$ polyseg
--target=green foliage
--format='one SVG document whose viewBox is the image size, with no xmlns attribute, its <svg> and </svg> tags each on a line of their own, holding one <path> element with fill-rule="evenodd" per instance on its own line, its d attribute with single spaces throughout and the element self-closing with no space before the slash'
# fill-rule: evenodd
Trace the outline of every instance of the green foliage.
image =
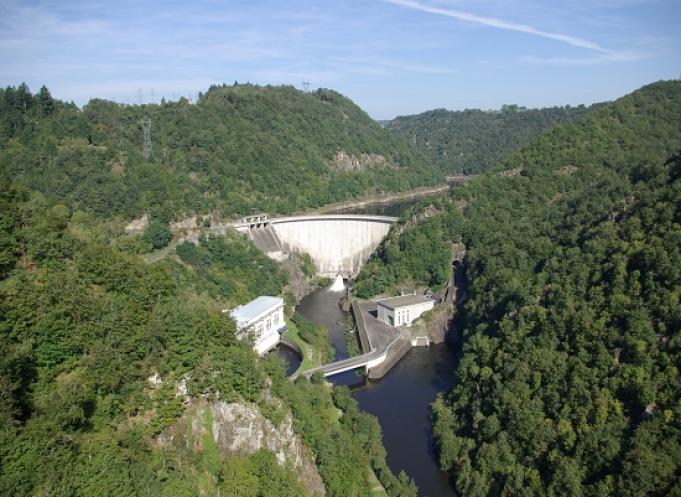
<svg viewBox="0 0 681 497">
<path fill-rule="evenodd" d="M 186 100 L 139 106 L 121 105 L 95 98 L 81 109 L 52 99 L 45 87 L 34 97 L 24 85 L 0 90 L 0 162 L 13 177 L 55 202 L 106 217 L 116 215 L 130 219 L 146 212 L 165 221 L 193 212 L 218 212 L 224 216 L 244 215 L 256 211 L 288 213 L 377 191 L 397 191 L 442 181 L 442 174 L 409 145 L 371 119 L 350 100 L 328 89 L 306 94 L 289 86 L 280 87 L 245 85 L 211 87 L 194 106 Z M 359 170 L 346 170 L 333 159 L 340 150 L 358 158 L 372 154 L 384 156 L 386 162 Z M 150 118 L 154 156 L 147 161 L 143 155 L 141 119 Z M 390 174 L 399 165 L 400 175 Z M 160 238 L 154 246 L 162 246 Z"/>
<path fill-rule="evenodd" d="M 166 381 L 161 388 L 157 390 L 154 398 L 156 409 L 156 413 L 150 425 L 150 429 L 153 434 L 157 434 L 172 425 L 183 412 L 182 398 L 175 395 L 175 386 L 173 381 Z"/>
<path fill-rule="evenodd" d="M 416 493 L 413 482 L 407 479 L 398 480 L 390 471 L 385 462 L 385 450 L 382 445 L 380 427 L 375 417 L 361 411 L 346 387 L 334 387 L 332 391 L 324 382 L 309 382 L 303 379 L 293 384 L 282 377 L 275 379 L 272 390 L 292 408 L 294 421 L 294 429 L 312 450 L 329 497 L 362 496 L 371 497 L 371 486 L 367 477 L 369 468 L 374 468 L 382 483 L 392 496 L 415 497 Z"/>
<path fill-rule="evenodd" d="M 204 434 L 202 442 L 203 448 L 203 453 L 202 453 L 204 465 L 207 472 L 215 476 L 219 475 L 220 467 L 220 459 L 218 446 L 213 436 L 212 428 L 213 420 L 212 414 L 210 410 L 207 410 L 204 416 L 203 421 Z"/>
<path fill-rule="evenodd" d="M 143 236 L 143 240 L 152 246 L 152 248 L 157 250 L 166 247 L 172 239 L 172 234 L 167 224 L 157 220 L 152 220 L 150 223 Z"/>
<path fill-rule="evenodd" d="M 222 494 L 235 497 L 303 497 L 307 495 L 304 489 L 292 472 L 279 465 L 273 453 L 261 449 L 249 457 L 233 457 L 224 464 L 219 487 Z"/>
<path fill-rule="evenodd" d="M 681 446 L 681 399 L 679 331 L 681 327 L 681 248 L 681 156 L 668 157 L 681 146 L 681 83 L 663 82 L 650 85 L 571 123 L 556 127 L 500 164 L 497 170 L 521 168 L 520 176 L 485 175 L 452 191 L 451 209 L 439 216 L 441 228 L 430 234 L 446 241 L 461 239 L 466 244 L 467 299 L 458 317 L 461 321 L 463 350 L 452 391 L 433 404 L 434 427 L 441 467 L 455 476 L 457 493 L 474 496 L 521 495 L 660 496 L 677 493 Z M 410 276 L 397 266 L 402 259 L 385 257 L 367 266 L 368 273 L 359 280 L 377 286 L 389 277 Z M 384 255 L 397 252 L 399 239 L 392 239 L 382 248 Z M 412 231 L 428 229 L 419 224 Z"/>
<path fill-rule="evenodd" d="M 313 277 L 316 273 L 316 268 L 314 262 L 309 254 L 305 253 L 300 255 L 301 262 L 300 266 L 305 276 L 309 278 Z"/>
<path fill-rule="evenodd" d="M 14 267 L 18 258 L 19 252 L 19 245 L 17 237 L 20 219 L 18 213 L 19 202 L 21 201 L 20 193 L 15 190 L 8 177 L 5 170 L 0 165 L 0 279 L 5 278 Z"/>
<path fill-rule="evenodd" d="M 247 344 L 237 340 L 234 323 L 218 310 L 264 293 L 279 295 L 286 281 L 283 271 L 237 234 L 178 246 L 177 256 L 148 265 L 135 255 L 139 240 L 110 242 L 111 229 L 86 225 L 98 216 L 133 216 L 145 212 L 164 223 L 174 215 L 199 210 L 236 214 L 256 208 L 284 212 L 343 198 L 375 188 L 401 189 L 436 178 L 437 172 L 343 97 L 325 89 L 310 95 L 289 88 L 213 87 L 194 107 L 185 101 L 136 108 L 95 100 L 81 110 L 20 86 L 0 91 L 0 495 L 26 496 L 163 495 L 305 495 L 295 475 L 266 451 L 220 462 L 208 440 L 204 460 L 190 448 L 167 448 L 149 438 L 176 421 L 183 411 L 176 383 L 185 379 L 190 394 L 260 403 L 266 386 L 292 410 L 294 429 L 311 448 L 330 497 L 371 495 L 367 472 L 370 466 L 391 495 L 415 496 L 413 483 L 388 471 L 376 419 L 360 411 L 345 389 L 330 390 L 321 378 L 291 384 L 271 361 L 260 361 Z M 517 169 L 518 176 L 486 175 L 455 191 L 425 216 L 411 211 L 357 281 L 358 293 L 391 291 L 404 282 L 441 288 L 448 272 L 453 240 L 467 244 L 468 298 L 461 313 L 464 345 L 454 390 L 436 401 L 432 412 L 442 468 L 452 471 L 461 495 L 676 495 L 681 457 L 680 304 L 681 272 L 681 158 L 666 159 L 681 144 L 681 85 L 677 82 L 657 83 L 544 134 L 501 164 L 498 169 Z M 347 173 L 329 165 L 337 151 L 385 155 L 387 166 Z M 139 120 L 146 115 L 154 120 L 155 159 L 142 159 Z M 329 344 L 323 331 L 296 317 L 301 337 L 320 346 Z M 152 387 L 146 378 L 158 372 L 163 383 Z M 399 164 L 401 175 L 386 174 Z"/>
<path fill-rule="evenodd" d="M 529 143 L 541 133 L 557 125 L 579 119 L 603 105 L 597 104 L 587 107 L 582 105 L 575 107 L 568 106 L 537 109 L 528 109 L 514 105 L 504 105 L 499 111 L 466 110 L 462 111 L 434 110 L 415 115 L 398 117 L 388 123 L 386 127 L 401 137 L 415 144 L 431 161 L 448 174 L 475 174 L 488 170 L 511 153 Z"/>
<path fill-rule="evenodd" d="M 362 352 L 357 331 L 353 332 L 355 325 L 352 317 L 348 314 L 345 321 L 345 331 L 346 329 L 345 338 L 348 356 L 353 357 L 361 354 Z"/>
<path fill-rule="evenodd" d="M 225 235 L 202 240 L 197 246 L 189 242 L 184 242 L 176 247 L 176 252 L 182 262 L 194 270 L 187 272 L 177 268 L 196 288 L 201 293 L 206 293 L 215 299 L 224 299 L 233 304 L 243 304 L 260 295 L 280 295 L 287 282 L 288 275 L 273 261 L 260 252 L 250 241 L 235 232 L 229 232 Z"/>
<path fill-rule="evenodd" d="M 55 109 L 55 104 L 50 92 L 44 84 L 40 89 L 37 98 L 39 108 L 42 116 L 47 116 L 53 113 Z"/>
<path fill-rule="evenodd" d="M 175 423 L 184 411 L 183 398 L 176 396 L 176 383 L 184 378 L 191 393 L 257 402 L 263 393 L 266 371 L 248 344 L 236 340 L 235 324 L 220 311 L 216 302 L 193 293 L 178 276 L 186 267 L 168 260 L 148 266 L 139 258 L 121 252 L 103 236 L 94 236 L 95 228 L 76 227 L 70 210 L 62 204 L 52 204 L 39 194 L 25 195 L 2 175 L 3 188 L 2 235 L 9 239 L 0 290 L 0 495 L 27 496 L 41 494 L 72 496 L 117 495 L 196 495 L 203 476 L 192 473 L 193 454 L 174 453 L 169 461 L 149 439 Z M 283 284 L 282 272 L 263 256 L 253 257 L 254 249 L 243 240 L 208 240 L 197 249 L 210 259 L 194 281 L 199 289 L 209 284 L 205 280 L 220 281 L 221 271 L 230 270 L 237 289 L 246 289 L 244 298 L 259 285 L 276 293 Z M 256 471 L 256 480 L 271 487 L 291 488 L 291 494 L 302 495 L 295 477 L 287 468 L 268 470 L 275 478 Z M 220 479 L 222 470 L 215 457 L 206 452 L 206 473 Z M 145 379 L 157 372 L 163 383 L 152 388 Z"/>
<path fill-rule="evenodd" d="M 308 320 L 297 311 L 292 317 L 291 320 L 297 328 L 299 337 L 312 346 L 315 351 L 319 351 L 321 355 L 320 361 L 322 365 L 334 360 L 335 355 L 335 351 L 330 343 L 327 328 Z"/>
<path fill-rule="evenodd" d="M 397 286 L 404 284 L 428 287 L 439 290 L 447 286 L 452 256 L 452 241 L 458 241 L 462 219 L 454 207 L 449 205 L 449 216 L 439 216 L 426 218 L 417 223 L 415 227 L 408 225 L 408 229 L 393 231 L 373 255 L 354 283 L 354 293 L 361 298 L 369 298 L 376 295 L 395 291 Z"/>
</svg>

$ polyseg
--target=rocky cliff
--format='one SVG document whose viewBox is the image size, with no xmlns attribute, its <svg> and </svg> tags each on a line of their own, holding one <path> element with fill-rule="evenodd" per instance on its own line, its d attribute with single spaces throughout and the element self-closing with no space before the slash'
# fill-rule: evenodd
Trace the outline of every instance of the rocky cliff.
<svg viewBox="0 0 681 497">
<path fill-rule="evenodd" d="M 247 455 L 263 449 L 273 452 L 280 464 L 288 466 L 294 470 L 310 496 L 324 497 L 326 493 L 323 483 L 315 465 L 312 453 L 293 431 L 291 417 L 287 414 L 277 426 L 264 416 L 256 405 L 240 402 L 192 400 L 181 419 L 158 437 L 158 443 L 163 446 L 172 445 L 178 447 L 191 446 L 195 452 L 202 452 L 205 438 L 208 429 L 223 458 L 233 455 Z"/>
</svg>

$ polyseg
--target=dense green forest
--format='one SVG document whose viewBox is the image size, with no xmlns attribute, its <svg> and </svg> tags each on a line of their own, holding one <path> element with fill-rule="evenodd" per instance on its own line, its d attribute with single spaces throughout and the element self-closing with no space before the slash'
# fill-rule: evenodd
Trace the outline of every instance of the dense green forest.
<svg viewBox="0 0 681 497">
<path fill-rule="evenodd" d="M 439 247 L 458 241 L 466 243 L 467 298 L 456 313 L 462 329 L 462 348 L 454 390 L 434 402 L 433 417 L 441 467 L 451 472 L 459 494 L 469 496 L 533 495 L 540 496 L 681 496 L 681 334 L 681 156 L 681 81 L 654 83 L 568 124 L 558 125 L 506 159 L 497 169 L 451 191 L 450 197 L 435 202 L 436 216 L 391 235 L 358 279 L 358 287 L 367 293 L 396 289 L 402 280 L 436 287 L 451 261 Z"/>
<path fill-rule="evenodd" d="M 185 100 L 133 106 L 95 99 L 82 108 L 54 99 L 45 86 L 34 96 L 24 84 L 0 90 L 0 162 L 16 182 L 43 193 L 49 201 L 62 203 L 74 211 L 79 210 L 106 217 L 134 218 L 144 213 L 165 221 L 187 214 L 214 212 L 223 217 L 260 211 L 284 213 L 380 191 L 398 191 L 442 181 L 443 175 L 408 144 L 382 127 L 348 99 L 331 90 L 321 89 L 311 94 L 290 87 L 261 87 L 253 85 L 213 86 L 194 103 Z M 149 146 L 145 148 L 144 128 L 148 130 Z"/>
<path fill-rule="evenodd" d="M 20 185 L 0 166 L 0 496 L 169 496 L 224 495 L 250 497 L 306 496 L 299 474 L 288 464 L 280 465 L 273 453 L 262 450 L 255 453 L 220 457 L 209 434 L 201 449 L 160 445 L 157 437 L 180 421 L 188 408 L 176 391 L 178 382 L 185 379 L 188 393 L 194 400 L 238 402 L 256 405 L 275 424 L 291 412 L 294 430 L 310 449 L 329 497 L 371 496 L 368 472 L 372 469 L 392 496 L 414 497 L 416 489 L 403 474 L 399 479 L 387 469 L 379 425 L 374 417 L 360 411 L 344 389 L 330 390 L 323 382 L 288 382 L 279 360 L 258 358 L 248 343 L 237 340 L 234 322 L 220 311 L 226 305 L 242 304 L 264 291 L 277 295 L 282 292 L 289 276 L 245 239 L 232 235 L 177 246 L 177 255 L 148 265 L 119 239 L 112 239 L 108 224 Z M 156 375 L 163 383 L 152 388 L 148 379 Z"/>
<path fill-rule="evenodd" d="M 447 174 L 476 174 L 487 170 L 516 150 L 529 143 L 541 133 L 559 124 L 581 118 L 601 106 L 601 103 L 587 107 L 583 105 L 534 109 L 528 109 L 514 105 L 506 105 L 497 111 L 470 110 L 454 111 L 438 109 L 411 116 L 400 116 L 386 123 L 386 127 L 419 148 L 429 160 Z"/>
<path fill-rule="evenodd" d="M 0 91 L 0 495 L 100 496 L 306 495 L 298 474 L 267 450 L 222 458 L 209 435 L 201 450 L 159 444 L 159 437 L 183 420 L 188 408 L 175 390 L 185 380 L 190 397 L 207 402 L 222 400 L 254 405 L 275 424 L 291 414 L 293 430 L 310 450 L 329 497 L 371 496 L 370 469 L 392 496 L 415 497 L 416 489 L 404 473 L 398 477 L 388 470 L 377 419 L 360 411 L 346 388 L 330 388 L 320 380 L 289 382 L 279 361 L 258 358 L 221 310 L 265 293 L 283 295 L 289 273 L 257 251 L 249 241 L 233 234 L 177 245 L 169 255 L 149 264 L 139 254 L 169 243 L 168 219 L 192 212 L 238 215 L 256 209 L 283 213 L 376 190 L 399 190 L 436 181 L 446 172 L 477 171 L 443 164 L 429 166 L 424 154 L 372 121 L 347 99 L 328 89 L 306 94 L 290 87 L 214 86 L 194 104 L 183 101 L 131 107 L 95 99 L 82 109 L 53 99 L 46 87 L 34 95 L 22 85 Z M 455 388 L 433 404 L 433 420 L 441 468 L 451 472 L 460 495 L 681 496 L 681 337 L 681 82 L 659 82 L 599 108 L 562 109 L 534 119 L 509 141 L 484 147 L 473 163 L 487 166 L 504 157 L 493 169 L 446 195 L 408 210 L 354 283 L 358 296 L 397 291 L 404 284 L 442 289 L 448 280 L 453 242 L 466 243 L 467 300 L 456 310 L 462 333 Z M 121 236 L 120 220 L 150 213 L 151 224 L 143 234 Z M 303 338 L 318 344 L 324 337 L 296 317 Z M 150 124 L 151 147 L 145 151 L 142 123 Z M 506 107 L 517 124 L 528 111 Z M 163 384 L 152 388 L 148 379 L 157 373 Z"/>
</svg>

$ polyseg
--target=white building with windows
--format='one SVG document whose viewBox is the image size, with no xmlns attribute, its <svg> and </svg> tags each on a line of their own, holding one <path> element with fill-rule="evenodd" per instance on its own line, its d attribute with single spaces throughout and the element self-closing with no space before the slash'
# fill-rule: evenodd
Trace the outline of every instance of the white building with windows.
<svg viewBox="0 0 681 497">
<path fill-rule="evenodd" d="M 270 296 L 261 296 L 252 301 L 229 311 L 231 317 L 235 320 L 239 338 L 242 339 L 248 336 L 252 336 L 254 340 L 254 349 L 261 355 L 276 347 L 280 341 L 280 336 L 286 329 L 284 314 L 284 302 L 282 298 Z"/>
<path fill-rule="evenodd" d="M 377 302 L 378 319 L 383 322 L 391 326 L 410 326 L 414 320 L 415 320 L 425 312 L 433 308 L 435 304 L 434 300 L 423 295 L 405 295 L 386 299 Z"/>
</svg>

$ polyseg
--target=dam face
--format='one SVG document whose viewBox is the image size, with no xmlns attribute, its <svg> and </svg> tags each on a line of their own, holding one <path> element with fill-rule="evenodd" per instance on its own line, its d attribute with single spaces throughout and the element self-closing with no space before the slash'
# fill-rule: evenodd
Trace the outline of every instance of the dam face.
<svg viewBox="0 0 681 497">
<path fill-rule="evenodd" d="M 288 253 L 308 253 L 316 265 L 319 275 L 333 277 L 340 273 L 345 276 L 355 276 L 384 238 L 397 218 L 384 216 L 339 214 L 331 215 L 300 216 L 268 219 L 266 226 L 238 226 L 239 231 L 248 231 L 251 238 L 261 250 L 275 259 L 277 250 Z M 257 243 L 261 240 L 267 240 L 267 243 Z"/>
</svg>

